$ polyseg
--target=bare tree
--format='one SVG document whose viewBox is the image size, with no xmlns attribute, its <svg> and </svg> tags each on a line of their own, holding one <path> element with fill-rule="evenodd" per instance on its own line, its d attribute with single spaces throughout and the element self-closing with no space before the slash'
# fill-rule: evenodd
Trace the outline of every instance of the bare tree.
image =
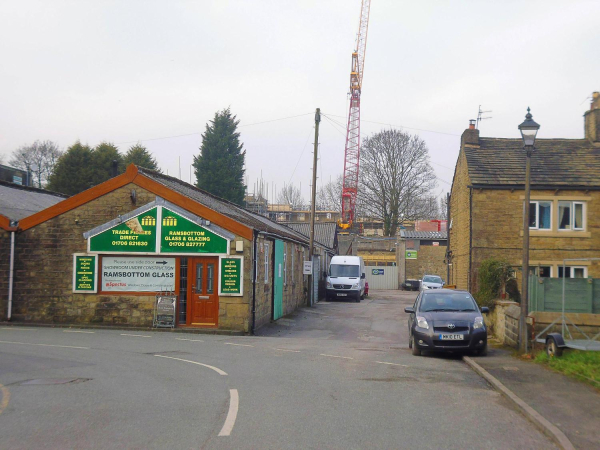
<svg viewBox="0 0 600 450">
<path fill-rule="evenodd" d="M 46 184 L 48 177 L 52 174 L 54 167 L 62 153 L 56 144 L 50 141 L 36 141 L 31 145 L 23 146 L 13 152 L 10 164 L 15 167 L 30 172 L 39 188 Z"/>
<path fill-rule="evenodd" d="M 277 203 L 282 204 L 287 204 L 291 206 L 292 210 L 299 210 L 303 209 L 306 205 L 299 188 L 295 186 L 290 184 L 285 186 L 279 193 L 277 197 Z"/>
<path fill-rule="evenodd" d="M 364 139 L 361 151 L 361 164 L 359 194 L 361 207 L 364 208 L 363 214 L 384 221 L 384 236 L 394 236 L 397 232 L 398 226 L 402 217 L 406 220 L 423 218 L 432 205 L 428 198 L 432 196 L 432 190 L 436 185 L 435 174 L 429 162 L 429 154 L 425 142 L 418 137 L 396 130 L 384 130 Z"/>
<path fill-rule="evenodd" d="M 318 189 L 316 195 L 316 209 L 323 211 L 341 211 L 342 205 L 341 199 L 343 180 L 342 175 L 340 175 L 319 188 Z"/>
</svg>

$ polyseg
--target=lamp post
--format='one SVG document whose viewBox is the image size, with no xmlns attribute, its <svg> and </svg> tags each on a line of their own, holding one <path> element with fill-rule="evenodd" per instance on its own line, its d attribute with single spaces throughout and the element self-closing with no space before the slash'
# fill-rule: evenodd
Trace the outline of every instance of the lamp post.
<svg viewBox="0 0 600 450">
<path fill-rule="evenodd" d="M 518 126 L 521 133 L 526 154 L 525 196 L 524 203 L 523 240 L 522 288 L 521 311 L 519 325 L 519 342 L 520 352 L 527 353 L 527 337 L 526 318 L 528 314 L 528 288 L 529 266 L 529 237 L 530 215 L 530 177 L 531 155 L 535 149 L 534 146 L 537 133 L 540 127 L 532 118 L 529 106 L 525 121 Z"/>
</svg>

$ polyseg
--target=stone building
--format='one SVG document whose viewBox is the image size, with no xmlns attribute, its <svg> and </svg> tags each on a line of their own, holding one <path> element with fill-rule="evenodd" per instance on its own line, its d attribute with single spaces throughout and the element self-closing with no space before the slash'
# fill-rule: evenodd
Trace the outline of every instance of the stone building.
<svg viewBox="0 0 600 450">
<path fill-rule="evenodd" d="M 8 316 L 8 306 L 12 301 L 12 292 L 10 284 L 11 252 L 14 260 L 14 247 L 18 221 L 25 217 L 55 204 L 65 199 L 65 195 L 10 182 L 0 181 L 0 320 Z"/>
<path fill-rule="evenodd" d="M 401 230 L 400 234 L 399 249 L 399 254 L 405 257 L 399 259 L 400 264 L 399 277 L 399 284 L 401 285 L 407 280 L 420 280 L 424 274 L 437 275 L 447 282 L 447 267 L 445 258 L 447 249 L 447 233 L 444 231 L 419 231 Z"/>
<path fill-rule="evenodd" d="M 525 176 L 525 154 L 521 139 L 491 138 L 480 137 L 477 129 L 472 125 L 462 134 L 461 145 L 452 185 L 450 203 L 449 261 L 452 265 L 451 276 L 448 282 L 462 289 L 477 290 L 478 269 L 482 261 L 491 258 L 506 260 L 514 266 L 520 283 L 522 262 L 523 236 L 522 238 Z M 531 162 L 530 268 L 541 277 L 563 277 L 563 259 L 597 257 L 600 252 L 600 94 L 595 92 L 590 110 L 585 113 L 585 135 L 583 139 L 537 138 Z M 600 266 L 592 261 L 567 262 L 565 277 L 600 277 Z"/>
<path fill-rule="evenodd" d="M 172 177 L 131 165 L 125 173 L 18 221 L 16 234 L 12 313 L 12 320 L 41 323 L 127 325 L 149 327 L 155 324 L 249 332 L 296 309 L 307 302 L 308 282 L 303 273 L 303 261 L 308 259 L 308 240 L 300 233 L 210 194 Z M 155 311 L 158 295 L 163 299 Z M 3 268 L 2 279 L 7 273 Z"/>
</svg>

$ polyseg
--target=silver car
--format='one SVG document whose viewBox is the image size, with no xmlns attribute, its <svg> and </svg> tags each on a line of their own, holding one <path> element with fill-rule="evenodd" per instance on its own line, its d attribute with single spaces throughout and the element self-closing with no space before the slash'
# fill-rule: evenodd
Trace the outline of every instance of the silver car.
<svg viewBox="0 0 600 450">
<path fill-rule="evenodd" d="M 445 284 L 443 280 L 439 276 L 435 275 L 424 275 L 421 281 L 420 286 L 421 291 L 432 289 L 441 289 Z"/>
</svg>

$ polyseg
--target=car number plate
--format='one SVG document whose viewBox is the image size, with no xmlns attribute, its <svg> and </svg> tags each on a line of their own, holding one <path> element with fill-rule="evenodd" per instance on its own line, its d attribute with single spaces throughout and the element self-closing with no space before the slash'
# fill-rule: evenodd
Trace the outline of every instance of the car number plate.
<svg viewBox="0 0 600 450">
<path fill-rule="evenodd" d="M 464 340 L 464 335 L 460 334 L 440 334 L 440 340 Z"/>
<path fill-rule="evenodd" d="M 337 296 L 347 296 L 347 294 L 343 293 L 338 293 Z"/>
</svg>

